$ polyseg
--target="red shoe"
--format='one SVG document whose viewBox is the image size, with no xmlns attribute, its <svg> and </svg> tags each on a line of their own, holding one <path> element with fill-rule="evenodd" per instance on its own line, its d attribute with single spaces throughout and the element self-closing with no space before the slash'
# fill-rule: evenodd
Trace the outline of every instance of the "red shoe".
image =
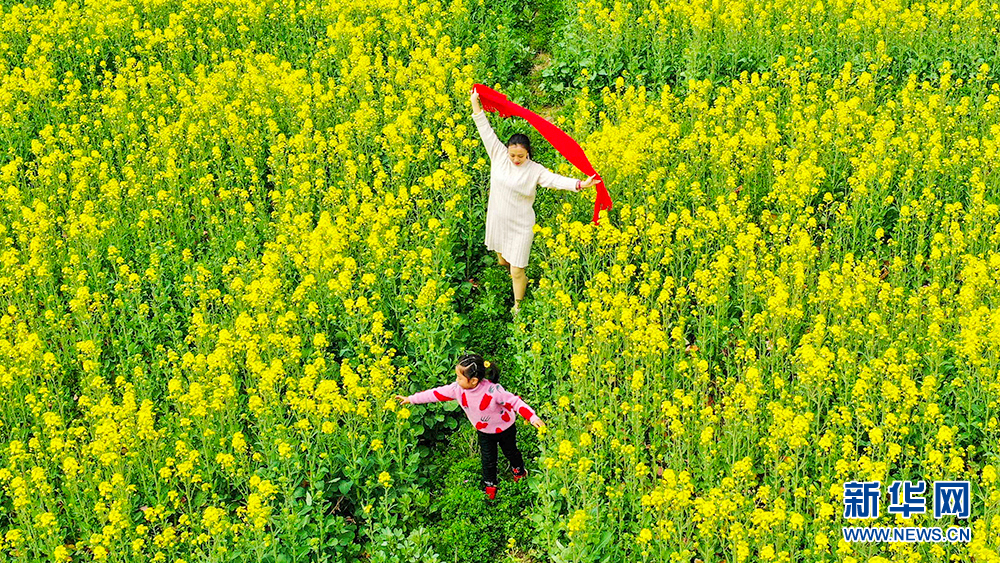
<svg viewBox="0 0 1000 563">
<path fill-rule="evenodd" d="M 494 500 L 497 491 L 497 487 L 493 486 L 488 486 L 486 487 L 485 488 L 485 492 L 487 496 L 490 500 Z"/>
<path fill-rule="evenodd" d="M 527 473 L 523 468 L 519 474 L 516 470 L 512 470 L 513 474 L 513 481 L 516 482 L 525 477 L 526 477 Z"/>
</svg>

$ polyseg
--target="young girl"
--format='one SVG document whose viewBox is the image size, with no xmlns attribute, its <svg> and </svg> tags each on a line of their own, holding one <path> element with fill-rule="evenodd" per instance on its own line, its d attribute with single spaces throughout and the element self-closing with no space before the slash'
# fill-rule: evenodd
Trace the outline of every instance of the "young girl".
<svg viewBox="0 0 1000 563">
<path fill-rule="evenodd" d="M 537 185 L 571 191 L 578 191 L 593 185 L 595 176 L 580 180 L 556 174 L 531 159 L 532 154 L 529 137 L 522 134 L 513 134 L 505 145 L 500 141 L 492 128 L 479 100 L 479 95 L 474 88 L 470 94 L 474 120 L 491 162 L 490 188 L 486 220 L 485 243 L 488 249 L 496 252 L 500 265 L 508 269 L 511 276 L 514 298 L 513 312 L 517 313 L 527 285 L 525 271 L 532 242 L 535 217 L 533 206 Z"/>
<path fill-rule="evenodd" d="M 453 400 L 457 400 L 471 423 L 475 426 L 481 451 L 482 475 L 482 485 L 489 499 L 495 499 L 497 481 L 497 449 L 498 445 L 511 464 L 515 482 L 526 475 L 522 455 L 516 444 L 516 431 L 515 418 L 518 413 L 538 429 L 545 425 L 535 412 L 517 396 L 505 390 L 497 382 L 499 370 L 477 354 L 464 354 L 455 367 L 456 381 L 450 384 L 427 390 L 405 397 L 397 395 L 396 399 L 402 404 L 420 404 Z"/>
</svg>

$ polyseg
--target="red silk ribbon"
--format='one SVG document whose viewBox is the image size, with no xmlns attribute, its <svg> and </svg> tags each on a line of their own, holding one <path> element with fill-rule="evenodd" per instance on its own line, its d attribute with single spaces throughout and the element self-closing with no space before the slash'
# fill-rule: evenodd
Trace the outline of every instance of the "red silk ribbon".
<svg viewBox="0 0 1000 563">
<path fill-rule="evenodd" d="M 597 223 L 600 210 L 612 208 L 613 203 L 601 177 L 592 166 L 580 145 L 566 133 L 545 119 L 521 106 L 509 101 L 505 95 L 477 82 L 473 87 L 479 96 L 482 107 L 485 111 L 497 112 L 502 117 L 518 116 L 526 120 L 562 155 L 579 170 L 588 176 L 596 175 L 595 181 L 596 197 L 593 215 L 593 223 Z"/>
</svg>

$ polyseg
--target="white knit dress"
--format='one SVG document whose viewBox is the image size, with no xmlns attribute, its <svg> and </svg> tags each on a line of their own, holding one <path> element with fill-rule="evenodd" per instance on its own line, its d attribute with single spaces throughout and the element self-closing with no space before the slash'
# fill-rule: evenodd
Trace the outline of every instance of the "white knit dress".
<svg viewBox="0 0 1000 563">
<path fill-rule="evenodd" d="M 533 206 L 538 185 L 562 190 L 575 191 L 577 180 L 554 173 L 533 160 L 525 160 L 519 167 L 510 161 L 506 145 L 497 138 L 484 111 L 472 116 L 491 160 L 490 189 L 486 221 L 485 242 L 487 249 L 498 252 L 513 266 L 523 268 L 527 267 L 535 221 Z"/>
</svg>

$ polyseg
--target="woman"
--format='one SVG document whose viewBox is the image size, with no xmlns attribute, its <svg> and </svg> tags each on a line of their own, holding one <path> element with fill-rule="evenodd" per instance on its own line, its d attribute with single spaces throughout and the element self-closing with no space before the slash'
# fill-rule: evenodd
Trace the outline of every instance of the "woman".
<svg viewBox="0 0 1000 563">
<path fill-rule="evenodd" d="M 533 207 L 537 186 L 576 191 L 594 185 L 594 175 L 582 181 L 556 174 L 531 159 L 532 154 L 529 137 L 522 134 L 513 134 L 505 145 L 499 140 L 492 128 L 479 100 L 479 94 L 473 89 L 470 95 L 474 120 L 491 161 L 490 191 L 487 211 L 485 241 L 487 248 L 496 252 L 500 265 L 508 269 L 511 277 L 514 296 L 513 312 L 517 313 L 527 285 L 525 271 L 532 241 L 535 218 Z"/>
</svg>

